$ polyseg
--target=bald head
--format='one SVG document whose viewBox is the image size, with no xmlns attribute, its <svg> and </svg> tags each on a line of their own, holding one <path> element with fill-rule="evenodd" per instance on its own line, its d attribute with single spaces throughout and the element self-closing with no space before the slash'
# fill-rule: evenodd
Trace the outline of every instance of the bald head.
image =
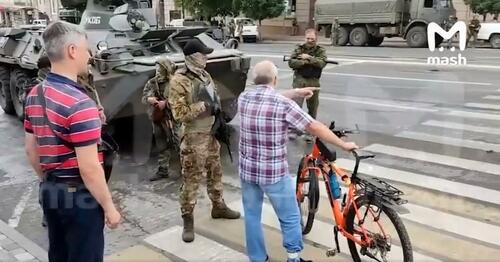
<svg viewBox="0 0 500 262">
<path fill-rule="evenodd" d="M 275 81 L 278 75 L 278 72 L 277 67 L 270 61 L 266 60 L 256 64 L 253 69 L 253 80 L 256 85 L 271 85 L 275 86 L 276 85 Z"/>
</svg>

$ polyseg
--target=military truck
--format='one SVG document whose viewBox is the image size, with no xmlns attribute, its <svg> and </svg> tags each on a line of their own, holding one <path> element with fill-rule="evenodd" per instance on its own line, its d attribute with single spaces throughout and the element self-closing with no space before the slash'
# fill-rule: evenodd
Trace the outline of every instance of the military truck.
<svg viewBox="0 0 500 262">
<path fill-rule="evenodd" d="M 100 1 L 88 0 L 80 25 L 85 28 L 93 55 L 92 71 L 94 83 L 106 113 L 108 120 L 138 116 L 145 114 L 145 107 L 141 102 L 142 90 L 147 80 L 155 75 L 155 61 L 161 56 L 167 56 L 179 66 L 183 66 L 184 58 L 182 48 L 189 39 L 196 39 L 215 50 L 208 57 L 207 70 L 213 77 L 221 97 L 222 109 L 229 120 L 236 116 L 238 96 L 245 88 L 250 59 L 239 50 L 226 48 L 205 34 L 206 27 L 171 27 L 164 29 L 157 28 L 155 15 L 149 1 L 127 1 L 120 7 L 101 6 Z M 23 117 L 23 106 L 26 89 L 32 88 L 37 72 L 37 60 L 44 52 L 43 42 L 41 38 L 42 30 L 25 30 L 9 28 L 0 30 L 0 82 L 1 86 L 0 105 L 6 113 Z"/>
<path fill-rule="evenodd" d="M 338 31 L 338 44 L 343 46 L 349 44 L 356 46 L 378 46 L 383 42 L 385 37 L 401 37 L 406 39 L 407 45 L 411 47 L 427 47 L 427 25 L 432 22 L 443 25 L 444 21 L 449 19 L 449 15 L 455 15 L 456 11 L 453 6 L 452 0 L 317 0 L 315 6 L 315 20 L 316 26 L 320 29 L 324 29 L 328 38 L 333 21 L 337 17 L 340 28 Z M 442 41 L 441 37 L 436 35 L 436 44 L 439 45 Z"/>
</svg>

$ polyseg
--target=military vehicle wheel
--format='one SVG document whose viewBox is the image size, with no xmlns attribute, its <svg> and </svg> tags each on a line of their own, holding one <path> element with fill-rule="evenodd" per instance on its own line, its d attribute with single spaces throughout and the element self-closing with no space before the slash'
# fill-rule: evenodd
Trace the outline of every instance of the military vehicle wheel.
<svg viewBox="0 0 500 262">
<path fill-rule="evenodd" d="M 408 46 L 415 48 L 417 48 L 426 47 L 428 43 L 427 42 L 427 35 L 426 28 L 422 26 L 415 26 L 409 30 L 407 34 L 406 39 Z"/>
<path fill-rule="evenodd" d="M 0 105 L 3 110 L 6 114 L 12 115 L 16 113 L 15 112 L 11 97 L 10 90 L 10 76 L 9 69 L 5 67 L 0 67 Z"/>
<path fill-rule="evenodd" d="M 370 34 L 368 41 L 368 45 L 373 47 L 380 46 L 383 41 L 384 41 L 384 37 L 382 36 L 383 37 L 379 37 L 371 36 Z"/>
<path fill-rule="evenodd" d="M 349 33 L 350 35 L 348 28 L 344 26 L 340 26 L 339 29 L 338 45 L 340 46 L 344 46 L 348 44 L 349 40 Z"/>
<path fill-rule="evenodd" d="M 238 40 L 237 40 L 233 38 L 229 39 L 225 44 L 225 48 L 232 49 L 237 49 L 239 45 L 239 44 Z"/>
<path fill-rule="evenodd" d="M 490 38 L 490 44 L 491 44 L 493 48 L 497 49 L 500 48 L 500 34 L 493 34 Z"/>
<path fill-rule="evenodd" d="M 349 39 L 351 45 L 356 46 L 362 46 L 366 45 L 369 36 L 366 28 L 361 26 L 353 29 L 350 34 Z"/>
<path fill-rule="evenodd" d="M 10 81 L 10 91 L 12 102 L 14 106 L 15 114 L 20 120 L 24 120 L 24 103 L 26 94 L 25 93 L 27 89 L 31 79 L 26 71 L 21 69 L 15 69 L 11 72 Z"/>
</svg>

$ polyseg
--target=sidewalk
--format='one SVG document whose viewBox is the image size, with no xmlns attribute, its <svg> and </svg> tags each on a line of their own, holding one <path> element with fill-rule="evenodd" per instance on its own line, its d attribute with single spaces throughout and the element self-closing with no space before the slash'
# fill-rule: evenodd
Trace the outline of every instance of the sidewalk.
<svg viewBox="0 0 500 262">
<path fill-rule="evenodd" d="M 9 226 L 0 219 L 0 261 L 5 262 L 12 262 L 20 261 L 27 262 L 47 262 L 48 260 L 47 256 L 47 252 L 43 249 L 30 240 L 25 237 L 17 231 Z"/>
</svg>

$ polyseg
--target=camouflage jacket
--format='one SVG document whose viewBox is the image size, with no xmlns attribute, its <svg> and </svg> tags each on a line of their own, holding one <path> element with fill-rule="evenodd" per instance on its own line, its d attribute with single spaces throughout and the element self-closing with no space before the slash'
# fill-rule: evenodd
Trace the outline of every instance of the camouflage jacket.
<svg viewBox="0 0 500 262">
<path fill-rule="evenodd" d="M 469 26 L 468 25 L 469 29 L 469 30 L 474 31 L 479 31 L 479 30 L 481 27 L 480 21 L 477 19 L 473 19 L 472 21 L 471 19 Z"/>
<path fill-rule="evenodd" d="M 100 98 L 96 89 L 93 84 L 93 82 L 92 77 L 86 77 L 78 76 L 77 81 L 77 83 L 81 85 L 86 91 L 86 93 L 97 105 L 99 109 L 103 109 L 102 102 L 101 104 Z M 45 67 L 47 68 L 43 68 L 39 69 L 37 73 L 36 84 L 38 84 L 44 81 L 49 73 L 50 73 L 50 67 Z"/>
<path fill-rule="evenodd" d="M 310 86 L 319 87 L 320 83 L 319 78 L 307 78 L 303 76 L 299 73 L 301 69 L 304 69 L 305 67 L 314 68 L 321 70 L 326 66 L 326 53 L 324 48 L 318 45 L 311 48 L 307 48 L 304 44 L 298 46 L 293 52 L 288 63 L 290 68 L 294 70 L 293 88 Z M 299 54 L 308 54 L 313 57 L 305 60 L 299 58 Z"/>
<path fill-rule="evenodd" d="M 215 120 L 214 116 L 205 114 L 203 107 L 204 101 L 200 101 L 198 97 L 201 88 L 204 88 L 204 82 L 193 73 L 186 69 L 183 68 L 176 71 L 169 84 L 169 92 L 168 101 L 175 121 L 180 122 L 182 126 L 181 127 L 180 137 L 187 133 L 209 133 Z M 210 77 L 210 80 L 213 84 L 213 80 Z"/>
<path fill-rule="evenodd" d="M 92 76 L 88 77 L 78 76 L 77 81 L 87 92 L 87 94 L 91 99 L 95 101 L 99 109 L 103 109 L 102 103 L 101 103 L 99 95 L 96 88 L 95 87 L 93 81 Z"/>
<path fill-rule="evenodd" d="M 151 116 L 154 107 L 147 102 L 148 97 L 155 97 L 159 100 L 161 101 L 166 100 L 166 99 L 168 95 L 168 87 L 169 83 L 168 82 L 160 83 L 155 76 L 149 80 L 148 81 L 144 87 L 143 92 L 142 99 L 142 103 L 148 105 L 148 115 Z"/>
</svg>

